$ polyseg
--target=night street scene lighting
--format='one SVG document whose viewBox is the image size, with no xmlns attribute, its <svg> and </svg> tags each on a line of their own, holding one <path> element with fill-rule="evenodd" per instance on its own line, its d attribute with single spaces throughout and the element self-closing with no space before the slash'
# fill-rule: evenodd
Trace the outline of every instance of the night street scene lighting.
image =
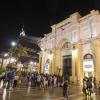
<svg viewBox="0 0 100 100">
<path fill-rule="evenodd" d="M 100 100 L 100 1 L 95 0 L 29 0 L 20 0 L 20 2 L 17 0 L 10 0 L 9 2 L 1 1 L 0 6 L 0 100 L 42 100 Z"/>
<path fill-rule="evenodd" d="M 14 42 L 11 42 L 12 47 L 13 46 L 16 46 L 16 42 L 12 41 Z"/>
</svg>

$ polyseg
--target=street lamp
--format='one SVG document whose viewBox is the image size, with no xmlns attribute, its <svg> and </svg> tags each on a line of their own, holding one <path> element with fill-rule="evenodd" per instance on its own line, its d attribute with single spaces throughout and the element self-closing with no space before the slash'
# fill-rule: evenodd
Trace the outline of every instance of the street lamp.
<svg viewBox="0 0 100 100">
<path fill-rule="evenodd" d="M 33 61 L 30 61 L 30 65 L 33 65 L 34 64 Z"/>
<path fill-rule="evenodd" d="M 11 44 L 13 47 L 16 45 L 16 42 L 13 41 Z"/>
<path fill-rule="evenodd" d="M 5 52 L 4 57 L 6 57 L 10 54 L 6 53 Z"/>
<path fill-rule="evenodd" d="M 44 49 L 45 48 L 41 48 L 42 52 Z"/>
<path fill-rule="evenodd" d="M 35 65 L 38 63 L 34 62 L 34 66 Z"/>
<path fill-rule="evenodd" d="M 12 48 L 11 49 L 9 61 L 9 65 L 11 62 L 12 55 L 13 53 L 13 49 L 16 45 L 16 42 L 12 41 L 11 44 Z"/>
</svg>

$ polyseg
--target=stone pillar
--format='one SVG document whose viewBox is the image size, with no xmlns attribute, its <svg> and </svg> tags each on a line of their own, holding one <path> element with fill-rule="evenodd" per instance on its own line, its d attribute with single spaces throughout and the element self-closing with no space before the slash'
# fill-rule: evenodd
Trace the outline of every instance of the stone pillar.
<svg viewBox="0 0 100 100">
<path fill-rule="evenodd" d="M 40 74 L 41 72 L 41 67 L 42 65 L 41 56 L 39 56 L 39 63 L 38 70 Z"/>
<path fill-rule="evenodd" d="M 56 50 L 56 53 L 55 58 L 56 56 L 55 61 L 55 65 L 54 68 L 55 66 L 54 71 L 55 74 L 59 74 L 59 69 L 61 69 L 60 62 L 61 64 L 60 59 L 60 55 L 61 57 L 60 52 L 60 50 L 58 50 L 60 49 Z"/>
<path fill-rule="evenodd" d="M 59 74 L 62 75 L 63 75 L 63 69 L 62 60 L 62 56 L 61 52 L 62 52 L 60 48 L 59 50 Z"/>
<path fill-rule="evenodd" d="M 55 65 L 54 67 L 55 63 L 55 53 L 53 51 L 52 56 L 50 63 L 50 74 L 54 74 Z"/>
<path fill-rule="evenodd" d="M 51 75 L 53 72 L 53 60 L 50 60 L 50 68 L 49 69 Z"/>
<path fill-rule="evenodd" d="M 95 57 L 95 74 L 97 82 L 100 81 L 100 41 L 99 40 L 95 40 L 94 44 L 92 45 L 94 45 Z"/>
<path fill-rule="evenodd" d="M 73 49 L 72 52 L 72 80 L 76 83 L 81 84 L 82 83 L 83 75 L 82 69 L 83 71 L 82 62 L 82 46 L 80 44 L 76 44 L 75 47 L 74 51 Z"/>
<path fill-rule="evenodd" d="M 72 50 L 72 74 L 71 81 L 77 82 L 76 81 L 76 75 L 75 68 L 76 70 L 75 66 L 76 67 L 75 54 L 75 50 Z"/>
<path fill-rule="evenodd" d="M 81 84 L 83 79 L 83 70 L 82 72 L 83 68 L 83 66 L 82 63 L 83 65 L 82 61 L 83 63 L 82 59 L 83 61 L 82 56 L 82 45 L 78 44 L 76 46 L 76 82 L 79 84 Z"/>
<path fill-rule="evenodd" d="M 45 51 L 42 51 L 41 56 L 42 54 L 42 61 L 41 66 L 42 64 L 41 68 L 41 72 L 44 73 L 44 69 L 45 61 L 45 55 L 46 57 Z"/>
</svg>

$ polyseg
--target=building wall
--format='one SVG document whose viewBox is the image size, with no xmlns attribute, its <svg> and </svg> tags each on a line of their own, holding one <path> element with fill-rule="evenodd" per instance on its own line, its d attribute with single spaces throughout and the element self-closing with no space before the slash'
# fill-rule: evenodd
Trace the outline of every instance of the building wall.
<svg viewBox="0 0 100 100">
<path fill-rule="evenodd" d="M 50 64 L 49 72 L 50 74 L 54 73 L 59 74 L 57 73 L 62 74 L 63 72 L 63 57 L 67 55 L 71 55 L 72 57 L 72 76 L 69 78 L 72 80 L 77 82 L 77 81 L 81 82 L 81 81 L 84 76 L 83 65 L 83 61 L 84 55 L 88 54 L 89 53 L 93 55 L 94 57 L 95 72 L 94 73 L 97 79 L 99 80 L 100 78 L 100 73 L 99 75 L 100 70 L 100 66 L 99 68 L 100 63 L 99 58 L 100 60 L 100 55 L 99 51 L 100 47 L 100 27 L 99 29 L 100 23 L 100 15 L 99 11 L 92 10 L 89 14 L 83 17 L 77 12 L 71 15 L 70 16 L 70 17 L 59 23 L 52 26 L 51 25 L 52 30 L 51 33 L 46 34 L 45 33 L 44 38 L 41 39 L 41 43 L 39 44 L 41 48 L 43 48 L 42 52 L 40 53 L 40 57 L 42 57 L 41 64 L 41 72 L 45 72 L 44 71 L 45 64 L 47 59 L 50 59 L 49 65 Z M 68 47 L 64 47 L 65 42 L 66 43 L 70 43 L 67 45 L 69 45 Z M 52 58 L 50 58 L 51 56 L 52 54 Z"/>
</svg>

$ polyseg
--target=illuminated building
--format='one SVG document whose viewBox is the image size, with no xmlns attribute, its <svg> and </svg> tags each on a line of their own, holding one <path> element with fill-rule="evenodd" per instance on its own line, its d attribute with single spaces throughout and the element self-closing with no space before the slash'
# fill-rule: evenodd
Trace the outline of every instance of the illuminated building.
<svg viewBox="0 0 100 100">
<path fill-rule="evenodd" d="M 84 76 L 95 76 L 98 82 L 100 79 L 100 15 L 99 11 L 92 10 L 89 14 L 83 17 L 77 12 L 71 15 L 70 16 L 70 17 L 59 23 L 52 26 L 51 25 L 52 30 L 51 33 L 45 34 L 43 39 L 42 37 L 40 44 L 39 42 L 39 44 L 42 50 L 40 53 L 40 71 L 44 73 L 57 74 L 66 75 L 70 76 L 70 80 L 77 82 L 82 82 L 82 80 Z M 51 56 L 52 54 L 52 58 Z"/>
</svg>

